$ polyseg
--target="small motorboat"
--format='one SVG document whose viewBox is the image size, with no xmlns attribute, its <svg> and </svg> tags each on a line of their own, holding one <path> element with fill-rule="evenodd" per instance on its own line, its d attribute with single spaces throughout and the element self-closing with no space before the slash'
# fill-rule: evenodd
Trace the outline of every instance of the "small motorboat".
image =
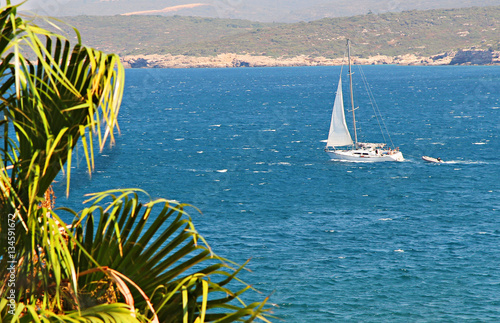
<svg viewBox="0 0 500 323">
<path fill-rule="evenodd" d="M 435 158 L 427 156 L 422 156 L 422 159 L 425 161 L 433 163 L 443 163 L 444 161 L 440 158 Z"/>
</svg>

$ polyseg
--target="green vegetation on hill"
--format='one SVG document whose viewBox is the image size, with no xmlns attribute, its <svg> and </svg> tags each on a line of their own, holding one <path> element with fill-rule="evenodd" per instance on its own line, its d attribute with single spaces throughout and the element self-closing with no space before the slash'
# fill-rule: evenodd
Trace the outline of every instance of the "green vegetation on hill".
<svg viewBox="0 0 500 323">
<path fill-rule="evenodd" d="M 379 54 L 391 56 L 413 53 L 428 56 L 449 51 L 474 47 L 480 49 L 500 50 L 500 6 L 456 9 L 446 9 L 419 11 L 415 10 L 398 13 L 372 14 L 341 18 L 327 18 L 315 21 L 289 24 L 269 24 L 240 20 L 190 17 L 132 16 L 92 17 L 85 16 L 64 18 L 81 30 L 83 36 L 92 46 L 121 55 L 134 54 L 164 54 L 198 56 L 208 56 L 226 53 L 265 55 L 274 57 L 306 55 L 334 58 L 344 54 L 345 37 L 352 39 L 357 56 L 367 57 Z"/>
<path fill-rule="evenodd" d="M 121 55 L 134 54 L 158 54 L 173 51 L 177 48 L 188 48 L 207 41 L 217 41 L 224 37 L 230 37 L 261 28 L 269 28 L 277 24 L 266 24 L 244 20 L 175 16 L 171 17 L 135 15 L 129 16 L 115 15 L 117 16 L 87 16 L 65 17 L 61 19 L 80 30 L 83 39 L 88 43 L 103 51 L 116 53 Z"/>
</svg>

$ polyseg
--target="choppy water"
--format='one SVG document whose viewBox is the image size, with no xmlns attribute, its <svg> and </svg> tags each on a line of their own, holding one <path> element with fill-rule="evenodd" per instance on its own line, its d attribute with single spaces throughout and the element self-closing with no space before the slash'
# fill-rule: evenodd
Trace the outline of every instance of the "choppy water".
<svg viewBox="0 0 500 323">
<path fill-rule="evenodd" d="M 499 202 L 500 180 L 499 159 L 500 67 L 422 67 L 368 66 L 364 69 L 395 145 L 399 146 L 405 157 L 406 162 L 373 164 L 334 162 L 323 152 L 339 71 L 338 67 L 153 70 L 128 70 L 120 123 L 122 133 L 113 149 L 106 149 L 97 159 L 96 172 L 89 181 L 83 161 L 73 173 L 71 199 L 59 198 L 57 204 L 79 208 L 84 194 L 108 189 L 135 187 L 145 189 L 154 197 L 163 197 L 193 204 L 202 210 L 203 216 L 191 211 L 195 224 L 218 254 L 240 262 L 252 257 L 249 267 L 254 271 L 243 276 L 280 307 L 274 313 L 288 322 L 500 322 L 500 221 Z M 381 141 L 378 127 L 364 97 L 356 96 L 361 137 L 369 141 Z M 420 159 L 422 155 L 444 158 L 446 164 L 428 164 Z M 354 87 L 363 89 L 356 70 Z M 55 190 L 62 196 L 62 182 Z"/>
</svg>

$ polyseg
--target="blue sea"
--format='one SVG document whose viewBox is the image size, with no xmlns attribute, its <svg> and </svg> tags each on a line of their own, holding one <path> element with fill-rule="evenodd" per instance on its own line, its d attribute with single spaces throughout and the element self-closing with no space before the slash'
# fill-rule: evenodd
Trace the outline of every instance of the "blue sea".
<svg viewBox="0 0 500 323">
<path fill-rule="evenodd" d="M 340 67 L 243 68 L 229 69 L 134 69 L 126 71 L 125 92 L 119 120 L 121 132 L 113 148 L 108 147 L 96 157 L 96 170 L 90 180 L 80 155 L 74 163 L 69 200 L 64 197 L 64 179 L 56 185 L 57 205 L 81 209 L 84 194 L 116 188 L 138 188 L 146 190 L 153 198 L 167 198 L 194 205 L 202 211 L 189 210 L 196 227 L 217 254 L 240 263 L 252 258 L 242 278 L 262 292 L 243 299 L 250 303 L 270 295 L 270 303 L 277 304 L 273 314 L 287 322 L 500 322 L 500 66 L 366 66 L 362 68 L 393 141 L 407 159 L 400 163 L 363 163 L 330 161 L 324 149 Z M 360 141 L 378 142 L 382 138 L 359 71 L 354 68 L 355 101 Z M 429 164 L 420 159 L 424 155 L 443 158 L 444 164 Z M 351 114 L 347 113 L 348 127 L 352 125 Z"/>
</svg>

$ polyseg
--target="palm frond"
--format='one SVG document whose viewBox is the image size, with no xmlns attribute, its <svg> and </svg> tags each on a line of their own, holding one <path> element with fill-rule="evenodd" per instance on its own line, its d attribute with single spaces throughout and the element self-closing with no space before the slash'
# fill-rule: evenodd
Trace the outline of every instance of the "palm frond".
<svg viewBox="0 0 500 323">
<path fill-rule="evenodd" d="M 119 108 L 123 91 L 124 70 L 116 55 L 108 55 L 79 44 L 73 46 L 62 36 L 54 34 L 12 16 L 15 12 L 15 7 L 10 7 L 0 14 L 0 27 L 4 27 L 2 34 L 9 39 L 8 46 L 0 48 L 0 52 L 14 51 L 7 55 L 0 66 L 0 76 L 4 81 L 2 87 L 7 95 L 3 95 L 0 104 L 0 110 L 4 111 L 4 145 L 1 158 L 7 167 L 11 162 L 17 179 L 8 186 L 6 178 L 2 181 L 7 190 L 16 190 L 20 199 L 16 204 L 23 204 L 28 212 L 51 184 L 65 163 L 68 194 L 70 181 L 72 153 L 80 138 L 84 139 L 84 152 L 89 172 L 93 171 L 93 158 L 92 149 L 94 138 L 98 140 L 101 149 L 107 140 L 113 143 Z M 38 59 L 35 65 L 31 63 L 22 49 L 26 49 Z M 15 146 L 5 138 L 11 137 L 8 131 L 15 128 Z"/>
<path fill-rule="evenodd" d="M 148 295 L 161 322 L 173 322 L 183 320 L 184 314 L 189 313 L 190 323 L 203 316 L 206 322 L 212 317 L 225 317 L 230 315 L 227 310 L 231 308 L 232 314 L 239 313 L 243 316 L 264 318 L 262 303 L 246 305 L 239 297 L 251 287 L 246 284 L 238 291 L 234 292 L 224 286 L 233 281 L 238 273 L 244 266 L 234 269 L 230 262 L 214 254 L 195 229 L 190 217 L 185 210 L 187 205 L 165 200 L 148 201 L 141 203 L 137 192 L 133 190 L 114 190 L 92 195 L 91 199 L 95 204 L 83 210 L 77 220 L 73 223 L 72 232 L 78 243 L 74 245 L 73 260 L 80 270 L 90 270 L 97 265 L 106 266 L 125 276 Z M 79 286 L 84 289 L 92 289 L 104 276 L 98 270 L 79 279 Z M 131 289 L 136 308 L 145 313 L 149 311 L 148 300 L 136 290 Z M 107 201 L 106 209 L 99 205 Z"/>
<path fill-rule="evenodd" d="M 16 275 L 20 281 L 16 301 L 22 300 L 27 304 L 43 303 L 44 307 L 50 310 L 64 310 L 63 296 L 77 293 L 76 271 L 65 238 L 58 229 L 62 221 L 50 216 L 49 210 L 40 207 L 44 194 L 65 164 L 67 168 L 68 190 L 73 149 L 81 136 L 90 142 L 98 136 L 102 147 L 107 135 L 113 142 L 113 130 L 116 126 L 116 119 L 123 89 L 124 71 L 116 56 L 104 54 L 81 45 L 71 46 L 65 38 L 42 29 L 16 16 L 17 6 L 7 6 L 0 9 L 0 52 L 2 60 L 0 66 L 0 110 L 3 114 L 0 153 L 0 218 L 0 249 L 0 278 L 6 276 L 10 256 L 7 252 L 8 217 L 15 215 L 15 256 L 17 260 Z M 36 57 L 36 65 L 27 59 L 30 55 Z M 91 155 L 88 159 L 90 171 Z M 2 289 L 0 297 L 7 291 Z"/>
<path fill-rule="evenodd" d="M 4 298 L 0 298 L 0 322 L 7 322 L 32 323 L 34 322 L 45 323 L 133 323 L 148 322 L 143 316 L 140 320 L 132 315 L 130 309 L 126 304 L 117 303 L 97 305 L 81 311 L 72 311 L 62 314 L 47 310 L 43 310 L 33 305 L 29 305 L 19 304 L 14 315 L 10 314 L 7 310 L 7 300 Z"/>
</svg>

